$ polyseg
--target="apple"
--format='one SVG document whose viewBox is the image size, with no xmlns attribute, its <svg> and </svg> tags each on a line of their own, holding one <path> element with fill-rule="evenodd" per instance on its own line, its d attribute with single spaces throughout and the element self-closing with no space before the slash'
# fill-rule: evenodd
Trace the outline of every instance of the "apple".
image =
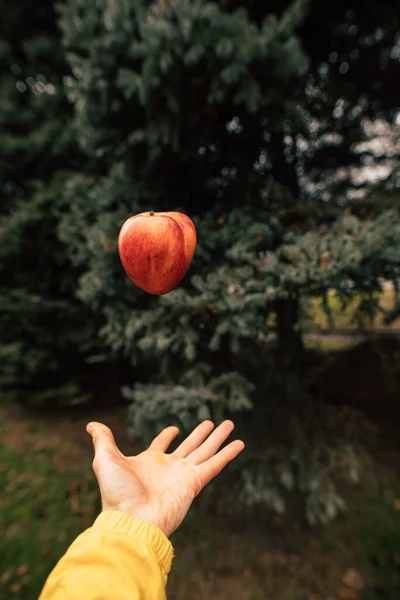
<svg viewBox="0 0 400 600">
<path fill-rule="evenodd" d="M 149 211 L 130 217 L 123 225 L 118 236 L 118 249 L 121 262 L 130 280 L 137 286 L 150 294 L 161 295 L 168 293 L 180 283 L 190 265 L 196 248 L 197 236 L 195 227 L 191 219 L 183 213 L 177 212 L 157 212 Z"/>
</svg>

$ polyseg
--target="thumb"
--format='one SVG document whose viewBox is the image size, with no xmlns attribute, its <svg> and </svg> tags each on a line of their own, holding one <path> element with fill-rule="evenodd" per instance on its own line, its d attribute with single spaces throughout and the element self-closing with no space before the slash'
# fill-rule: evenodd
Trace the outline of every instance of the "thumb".
<svg viewBox="0 0 400 600">
<path fill-rule="evenodd" d="M 105 458 L 114 457 L 120 453 L 116 445 L 112 431 L 104 424 L 96 422 L 90 422 L 86 428 L 87 432 L 91 435 L 94 447 L 95 454 L 95 458 Z"/>
</svg>

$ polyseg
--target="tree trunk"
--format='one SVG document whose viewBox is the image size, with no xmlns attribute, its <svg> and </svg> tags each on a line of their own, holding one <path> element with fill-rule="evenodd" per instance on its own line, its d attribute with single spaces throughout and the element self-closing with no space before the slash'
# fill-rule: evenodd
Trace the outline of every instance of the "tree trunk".
<svg viewBox="0 0 400 600">
<path fill-rule="evenodd" d="M 298 356 L 304 349 L 302 335 L 299 325 L 300 313 L 300 306 L 299 297 L 296 295 L 286 299 L 281 299 L 276 301 L 275 306 L 277 322 L 278 347 L 282 355 L 290 361 Z"/>
<path fill-rule="evenodd" d="M 299 353 L 302 353 L 304 349 L 301 332 L 299 327 L 300 309 L 299 293 L 294 292 L 286 299 L 280 299 L 275 302 L 275 307 L 277 319 L 277 327 L 279 358 L 280 360 L 284 359 L 286 363 L 294 363 Z M 289 206 L 282 207 L 287 210 L 298 205 L 300 194 L 298 178 L 295 167 L 295 162 L 288 162 L 285 152 L 284 136 L 285 134 L 280 123 L 272 133 L 271 140 L 272 168 L 273 177 L 278 182 L 286 187 L 290 193 Z"/>
</svg>

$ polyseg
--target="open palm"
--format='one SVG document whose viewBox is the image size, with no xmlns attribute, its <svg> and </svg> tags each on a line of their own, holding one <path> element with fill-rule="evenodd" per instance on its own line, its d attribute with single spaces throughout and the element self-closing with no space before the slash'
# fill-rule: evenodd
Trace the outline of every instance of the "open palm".
<svg viewBox="0 0 400 600">
<path fill-rule="evenodd" d="M 117 447 L 111 429 L 100 423 L 90 423 L 87 427 L 88 432 L 92 435 L 95 451 L 93 466 L 100 488 L 103 510 L 118 510 L 158 526 L 167 536 L 171 535 L 184 519 L 193 500 L 208 482 L 212 479 L 233 459 L 244 449 L 243 441 L 235 440 L 218 452 L 220 448 L 235 427 L 231 421 L 225 421 L 214 430 L 214 424 L 210 421 L 202 421 L 172 454 L 165 453 L 179 432 L 178 427 L 167 427 L 153 440 L 148 449 L 136 456 L 130 457 L 123 455 Z"/>
</svg>

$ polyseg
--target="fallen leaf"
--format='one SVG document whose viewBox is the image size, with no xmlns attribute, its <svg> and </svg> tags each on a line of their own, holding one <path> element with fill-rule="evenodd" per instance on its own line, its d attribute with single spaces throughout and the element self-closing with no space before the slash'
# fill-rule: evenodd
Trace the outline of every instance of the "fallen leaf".
<svg viewBox="0 0 400 600">
<path fill-rule="evenodd" d="M 79 514 L 81 509 L 79 502 L 79 500 L 77 496 L 72 496 L 70 500 L 70 508 L 72 513 L 75 514 Z"/>
<path fill-rule="evenodd" d="M 16 571 L 17 575 L 21 576 L 27 573 L 28 569 L 29 569 L 28 565 L 24 564 L 23 564 L 19 566 Z"/>
<path fill-rule="evenodd" d="M 59 472 L 65 470 L 66 465 L 65 460 L 64 460 L 58 455 L 54 455 L 52 460 L 53 464 Z"/>
<path fill-rule="evenodd" d="M 394 507 L 396 510 L 400 510 L 400 498 L 397 498 L 394 503 Z"/>
<path fill-rule="evenodd" d="M 11 570 L 7 570 L 1 575 L 0 579 L 0 583 L 5 584 L 10 578 L 12 574 Z"/>
<path fill-rule="evenodd" d="M 363 590 L 365 586 L 363 578 L 359 572 L 353 568 L 349 568 L 344 574 L 342 579 L 343 583 L 354 590 Z"/>
</svg>

